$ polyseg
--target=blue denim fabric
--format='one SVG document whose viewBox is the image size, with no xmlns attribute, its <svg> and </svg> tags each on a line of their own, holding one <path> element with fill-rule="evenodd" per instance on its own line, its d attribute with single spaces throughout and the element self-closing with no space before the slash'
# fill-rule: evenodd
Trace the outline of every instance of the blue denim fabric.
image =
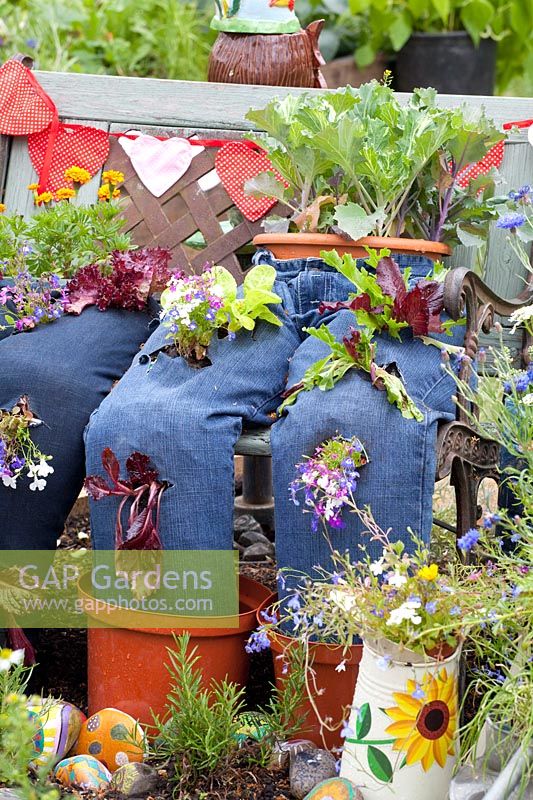
<svg viewBox="0 0 533 800">
<path fill-rule="evenodd" d="M 10 409 L 23 394 L 28 395 L 31 408 L 44 424 L 32 430 L 32 438 L 44 453 L 52 455 L 54 471 L 43 492 L 30 491 L 27 477 L 21 480 L 16 490 L 4 487 L 0 481 L 0 549 L 54 549 L 63 529 L 66 518 L 81 489 L 84 476 L 83 431 L 92 412 L 127 368 L 140 345 L 149 335 L 150 314 L 117 310 L 100 311 L 93 307 L 84 310 L 80 317 L 66 316 L 54 323 L 41 326 L 30 332 L 10 335 L 0 341 L 0 407 Z"/>
<path fill-rule="evenodd" d="M 305 326 L 327 325 L 340 339 L 355 321 L 350 311 L 318 315 L 319 302 L 346 300 L 354 285 L 319 259 L 277 261 L 265 250 L 255 255 L 255 263 L 272 264 L 278 272 L 274 289 L 282 297 L 281 329 L 261 322 L 253 335 L 243 331 L 233 340 L 214 338 L 208 352 L 212 365 L 200 370 L 192 368 L 182 359 L 169 357 L 165 352 L 167 330 L 161 325 L 153 334 L 118 385 L 93 414 L 86 431 L 87 473 L 102 474 L 100 458 L 103 447 L 112 447 L 122 464 L 135 449 L 148 454 L 164 479 L 171 484 L 161 503 L 160 531 L 165 547 L 176 549 L 227 549 L 232 547 L 233 488 L 233 452 L 244 422 L 269 426 L 284 389 L 300 380 L 308 366 L 327 353 L 327 346 L 303 332 Z M 323 536 L 311 533 L 310 518 L 290 501 L 288 487 L 303 454 L 310 454 L 320 442 L 338 432 L 346 436 L 358 435 L 366 444 L 372 462 L 363 469 L 357 496 L 361 504 L 369 503 L 379 524 L 405 538 L 408 525 L 427 540 L 431 529 L 437 422 L 454 418 L 453 381 L 441 370 L 439 350 L 405 334 L 401 343 L 385 335 L 378 338 L 377 363 L 396 362 L 408 389 L 425 415 L 422 423 L 406 419 L 358 371 L 352 370 L 329 392 L 302 393 L 286 415 L 271 426 L 276 512 L 277 565 L 312 575 L 314 564 L 329 565 L 329 548 Z M 96 548 L 112 548 L 117 502 L 114 497 L 91 503 L 92 531 Z M 341 550 L 348 548 L 357 556 L 362 531 L 354 515 L 347 515 L 346 529 L 332 533 L 333 545 Z M 411 266 L 411 282 L 427 275 L 432 263 L 422 257 L 398 256 L 400 267 Z M 456 325 L 451 343 L 462 343 L 464 328 Z"/>
</svg>

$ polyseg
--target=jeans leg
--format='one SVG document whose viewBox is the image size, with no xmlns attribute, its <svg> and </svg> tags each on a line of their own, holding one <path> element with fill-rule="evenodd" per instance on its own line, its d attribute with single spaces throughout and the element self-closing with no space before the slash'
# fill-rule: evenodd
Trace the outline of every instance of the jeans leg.
<svg viewBox="0 0 533 800">
<path fill-rule="evenodd" d="M 31 431 L 31 437 L 42 451 L 53 456 L 54 473 L 49 476 L 46 488 L 41 492 L 29 491 L 29 481 L 24 477 L 15 491 L 0 484 L 0 549 L 55 549 L 57 538 L 61 535 L 66 518 L 80 491 L 84 476 L 83 430 L 91 414 L 127 367 L 142 341 L 148 336 L 149 317 L 147 313 L 112 310 L 101 312 L 91 306 L 78 317 L 66 316 L 52 324 L 41 326 L 31 332 L 12 335 L 0 341 L 0 407 L 9 410 L 22 395 L 28 395 L 31 409 L 44 423 Z"/>
<path fill-rule="evenodd" d="M 136 450 L 149 455 L 161 478 L 171 484 L 162 497 L 160 517 L 160 534 L 166 549 L 232 549 L 233 492 L 233 464 L 234 446 L 241 432 L 243 419 L 265 424 L 272 422 L 268 415 L 278 404 L 278 397 L 284 388 L 288 362 L 301 339 L 287 316 L 282 328 L 260 322 L 253 334 L 241 331 L 234 341 L 214 337 L 209 349 L 210 366 L 200 369 L 191 368 L 182 358 L 171 358 L 163 352 L 167 331 L 162 327 L 155 332 L 123 378 L 92 417 L 86 432 L 87 474 L 102 473 L 100 458 L 103 448 L 111 447 L 122 465 L 129 454 Z M 116 497 L 91 503 L 91 522 L 95 548 L 112 549 L 117 505 Z"/>
<path fill-rule="evenodd" d="M 338 433 L 346 437 L 357 435 L 367 447 L 370 463 L 361 469 L 361 476 L 355 498 L 361 508 L 369 504 L 377 523 L 385 530 L 392 528 L 392 539 L 400 537 L 409 545 L 408 526 L 427 541 L 430 535 L 435 467 L 435 449 L 438 419 L 451 417 L 453 388 L 444 384 L 439 351 L 418 341 L 395 343 L 387 337 L 381 337 L 378 349 L 378 363 L 396 361 L 424 417 L 422 422 L 404 419 L 397 408 L 389 403 L 384 392 L 377 391 L 360 371 L 350 370 L 331 391 L 324 392 L 318 389 L 301 393 L 296 402 L 272 428 L 273 473 L 276 502 L 276 542 L 279 567 L 313 576 L 315 564 L 331 569 L 330 548 L 323 535 L 311 531 L 311 518 L 290 501 L 288 486 L 295 476 L 295 465 L 302 461 L 302 455 L 311 455 L 318 444 Z M 329 532 L 333 547 L 341 552 L 347 549 L 358 559 L 359 545 L 364 544 L 372 557 L 380 556 L 380 548 L 363 536 L 360 523 L 355 514 L 344 513 L 346 528 Z M 306 368 L 329 351 L 322 343 L 310 338 L 300 346 L 291 363 L 289 386 L 300 380 Z M 339 340 L 353 322 L 353 314 L 341 311 L 328 326 Z M 280 595 L 288 594 L 299 581 L 296 577 L 280 588 Z"/>
</svg>

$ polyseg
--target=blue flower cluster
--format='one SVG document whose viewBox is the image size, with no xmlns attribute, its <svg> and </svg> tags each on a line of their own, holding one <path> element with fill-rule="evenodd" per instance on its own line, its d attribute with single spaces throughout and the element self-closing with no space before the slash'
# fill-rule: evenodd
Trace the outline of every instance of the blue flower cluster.
<svg viewBox="0 0 533 800">
<path fill-rule="evenodd" d="M 516 191 L 511 191 L 508 195 L 509 199 L 515 201 L 519 201 L 524 199 L 528 197 L 528 196 L 531 191 L 531 186 L 526 184 L 521 187 Z"/>
<path fill-rule="evenodd" d="M 481 534 L 477 529 L 471 528 L 460 538 L 457 541 L 457 546 L 464 552 L 468 552 L 472 550 L 474 546 L 478 543 Z"/>
<path fill-rule="evenodd" d="M 505 381 L 503 385 L 504 391 L 508 394 L 512 393 L 513 389 L 519 394 L 523 394 L 529 391 L 530 387 L 533 387 L 533 362 L 528 365 L 527 370 L 519 375 L 514 377 L 512 381 Z"/>
<path fill-rule="evenodd" d="M 525 214 L 518 212 L 508 212 L 500 217 L 495 226 L 502 229 L 515 229 L 524 225 L 527 220 Z"/>
</svg>

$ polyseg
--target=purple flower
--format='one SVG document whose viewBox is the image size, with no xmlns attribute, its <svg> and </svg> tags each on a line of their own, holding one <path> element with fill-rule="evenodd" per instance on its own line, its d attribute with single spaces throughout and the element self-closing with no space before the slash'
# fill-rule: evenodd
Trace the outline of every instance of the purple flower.
<svg viewBox="0 0 533 800">
<path fill-rule="evenodd" d="M 38 43 L 36 39 L 34 38 L 29 38 L 26 40 L 26 44 L 29 48 L 34 49 L 36 48 Z"/>
<path fill-rule="evenodd" d="M 461 609 L 458 605 L 454 605 L 454 606 L 450 608 L 449 612 L 451 616 L 457 616 L 461 614 Z"/>
<path fill-rule="evenodd" d="M 467 552 L 471 551 L 478 542 L 480 538 L 480 534 L 478 530 L 474 528 L 471 528 L 460 538 L 457 541 L 457 545 L 463 552 Z"/>
<path fill-rule="evenodd" d="M 411 694 L 411 696 L 415 699 L 421 700 L 424 699 L 426 695 L 422 688 L 421 688 L 420 684 L 416 683 L 416 687 L 415 689 Z"/>
<path fill-rule="evenodd" d="M 257 653 L 266 650 L 270 648 L 270 642 L 268 636 L 263 628 L 261 627 L 251 634 L 245 647 L 246 652 L 250 654 L 253 653 Z"/>
<path fill-rule="evenodd" d="M 435 601 L 430 601 L 426 603 L 425 608 L 426 612 L 431 615 L 432 614 L 434 614 L 437 608 L 437 602 Z"/>
<path fill-rule="evenodd" d="M 526 198 L 531 191 L 531 187 L 529 185 L 525 185 L 521 187 L 516 191 L 511 191 L 508 195 L 509 199 L 516 201 Z"/>
<path fill-rule="evenodd" d="M 502 519 L 498 514 L 488 514 L 484 517 L 483 522 L 483 527 L 486 529 L 490 529 Z"/>
<path fill-rule="evenodd" d="M 15 456 L 12 460 L 10 465 L 10 469 L 14 471 L 16 471 L 24 467 L 25 463 L 25 459 L 17 456 Z"/>
<path fill-rule="evenodd" d="M 354 736 L 354 732 L 353 730 L 349 725 L 348 721 L 344 720 L 343 723 L 342 728 L 340 732 L 340 736 L 341 738 L 352 737 Z"/>
<path fill-rule="evenodd" d="M 508 212 L 500 217 L 495 226 L 502 229 L 513 229 L 523 226 L 527 220 L 526 216 L 522 213 L 518 212 Z"/>
</svg>

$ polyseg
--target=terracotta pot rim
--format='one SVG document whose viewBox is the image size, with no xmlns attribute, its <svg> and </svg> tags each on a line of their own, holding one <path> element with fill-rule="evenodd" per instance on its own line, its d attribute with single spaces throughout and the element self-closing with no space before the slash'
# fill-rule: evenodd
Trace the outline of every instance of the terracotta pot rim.
<svg viewBox="0 0 533 800">
<path fill-rule="evenodd" d="M 170 628 L 161 626 L 161 622 L 165 615 L 139 610 L 132 610 L 127 613 L 136 619 L 149 622 L 153 619 L 153 627 L 136 627 L 135 625 L 113 624 L 113 619 L 124 615 L 124 609 L 111 609 L 106 618 L 112 622 L 102 622 L 94 628 L 98 630 L 109 629 L 121 629 L 144 634 L 152 634 L 164 636 L 173 633 L 179 634 L 186 631 L 191 633 L 191 639 L 200 638 L 232 636 L 252 631 L 255 625 L 257 610 L 273 600 L 274 594 L 269 589 L 259 582 L 240 574 L 239 579 L 239 599 L 249 598 L 249 609 L 234 616 L 204 617 L 204 627 L 199 627 L 194 624 L 199 619 L 177 615 L 172 615 L 172 619 L 182 621 L 180 625 Z M 93 597 L 83 586 L 85 578 L 81 578 L 78 584 L 78 594 L 83 601 L 93 601 Z M 94 619 L 101 619 L 96 611 L 86 611 L 86 615 Z M 227 621 L 229 627 L 223 627 L 222 623 Z"/>
<path fill-rule="evenodd" d="M 336 234 L 298 233 L 276 233 L 268 234 L 257 234 L 252 241 L 255 246 L 273 244 L 305 246 L 310 245 L 315 247 L 323 244 L 322 250 L 333 249 L 337 247 L 345 249 L 372 247 L 379 249 L 387 247 L 393 252 L 403 252 L 407 251 L 416 252 L 421 254 L 430 253 L 446 256 L 451 255 L 451 247 L 441 242 L 422 239 L 411 239 L 403 237 L 383 237 L 371 236 L 363 237 L 357 240 L 349 240 Z"/>
<path fill-rule="evenodd" d="M 324 664 L 336 664 L 344 657 L 348 666 L 352 667 L 360 663 L 363 649 L 363 644 L 353 644 L 348 650 L 346 655 L 342 656 L 343 646 L 332 643 L 315 642 L 311 642 L 309 648 L 313 655 L 315 663 Z M 277 653 L 282 653 L 286 647 L 294 644 L 296 640 L 285 634 L 276 631 L 275 633 L 270 633 L 269 638 L 271 649 Z M 261 616 L 261 612 L 269 608 L 272 603 L 276 601 L 278 595 L 273 595 L 260 605 L 256 612 L 257 623 L 260 625 L 265 623 Z"/>
</svg>

